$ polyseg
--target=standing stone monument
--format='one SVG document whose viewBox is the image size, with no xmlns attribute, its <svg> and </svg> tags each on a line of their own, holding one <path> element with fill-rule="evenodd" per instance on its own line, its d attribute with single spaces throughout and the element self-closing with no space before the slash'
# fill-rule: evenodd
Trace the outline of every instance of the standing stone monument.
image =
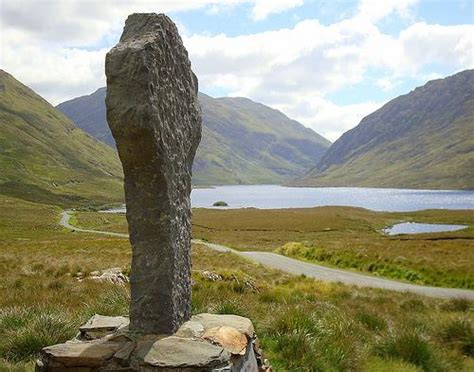
<svg viewBox="0 0 474 372">
<path fill-rule="evenodd" d="M 269 372 L 272 368 L 263 359 L 252 323 L 249 319 L 234 315 L 200 314 L 191 317 L 191 218 L 190 199 L 192 162 L 201 137 L 201 114 L 197 97 L 197 80 L 191 69 L 189 59 L 176 27 L 169 18 L 161 14 L 132 14 L 128 18 L 119 43 L 106 56 L 107 93 L 107 119 L 115 139 L 124 170 L 127 216 L 132 247 L 131 296 L 130 317 L 94 315 L 87 323 L 80 327 L 76 337 L 63 343 L 44 347 L 36 364 L 36 372 L 78 371 L 87 372 L 126 371 L 196 371 Z"/>
<path fill-rule="evenodd" d="M 198 98 L 198 81 L 191 69 L 191 65 L 176 26 L 165 14 L 131 14 L 126 21 L 124 30 L 119 42 L 106 56 L 107 95 L 106 99 L 107 119 L 115 140 L 124 171 L 127 217 L 132 248 L 130 330 L 143 333 L 172 333 L 191 316 L 191 211 L 190 199 L 192 163 L 201 137 L 201 114 Z"/>
</svg>

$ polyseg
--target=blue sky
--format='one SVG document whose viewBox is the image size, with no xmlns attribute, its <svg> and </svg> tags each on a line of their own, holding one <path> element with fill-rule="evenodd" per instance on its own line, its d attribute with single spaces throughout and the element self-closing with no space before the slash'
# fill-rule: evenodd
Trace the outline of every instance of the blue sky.
<svg viewBox="0 0 474 372">
<path fill-rule="evenodd" d="M 193 0 L 158 1 L 135 0 L 131 1 L 93 0 L 3 0 L 0 7 L 1 35 L 0 66 L 37 91 L 53 104 L 92 92 L 105 84 L 103 66 L 105 53 L 117 42 L 127 15 L 133 12 L 165 12 L 177 23 L 200 83 L 200 90 L 212 96 L 245 96 L 276 108 L 333 141 L 345 131 L 355 126 L 363 117 L 398 95 L 404 94 L 431 79 L 443 77 L 474 66 L 474 1 L 460 0 Z"/>
</svg>

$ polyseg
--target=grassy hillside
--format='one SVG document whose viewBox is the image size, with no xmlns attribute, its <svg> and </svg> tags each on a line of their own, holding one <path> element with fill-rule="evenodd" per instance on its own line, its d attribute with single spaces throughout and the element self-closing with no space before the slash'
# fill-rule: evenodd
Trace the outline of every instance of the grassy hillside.
<svg viewBox="0 0 474 372">
<path fill-rule="evenodd" d="M 4 71 L 0 69 L 0 193 L 25 199 L 52 204 L 74 205 L 79 204 L 98 204 L 122 201 L 122 175 L 121 166 L 115 151 L 77 128 L 69 119 L 33 91 Z"/>
<path fill-rule="evenodd" d="M 202 140 L 197 152 L 193 170 L 193 184 L 199 185 L 276 183 L 287 181 L 301 175 L 323 156 L 330 144 L 326 139 L 276 110 L 244 98 L 213 98 L 200 93 L 199 97 L 203 113 L 203 127 Z M 104 99 L 106 92 L 104 87 L 90 95 L 76 98 L 58 105 L 58 109 L 64 112 L 76 125 L 97 138 L 112 146 L 114 141 L 106 122 Z"/>
<path fill-rule="evenodd" d="M 408 94 L 394 99 L 372 114 L 363 119 L 359 125 L 346 133 L 334 143 L 316 167 L 295 184 L 314 186 L 365 186 L 445 189 L 474 189 L 474 70 L 467 70 L 447 78 L 431 81 Z"/>
</svg>

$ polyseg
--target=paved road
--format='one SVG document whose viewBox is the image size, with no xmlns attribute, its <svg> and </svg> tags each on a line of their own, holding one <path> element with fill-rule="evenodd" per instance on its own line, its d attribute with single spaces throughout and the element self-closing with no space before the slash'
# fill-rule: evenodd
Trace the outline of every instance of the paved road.
<svg viewBox="0 0 474 372">
<path fill-rule="evenodd" d="M 61 213 L 60 225 L 64 227 L 73 231 L 83 232 L 111 236 L 126 238 L 128 238 L 128 234 L 119 233 L 103 231 L 84 229 L 76 227 L 70 224 L 71 212 L 69 211 L 65 211 Z"/>
<path fill-rule="evenodd" d="M 301 261 L 273 253 L 267 252 L 253 252 L 249 251 L 245 252 L 235 250 L 229 247 L 200 240 L 194 239 L 192 243 L 197 243 L 219 252 L 229 252 L 252 260 L 263 265 L 292 274 L 299 275 L 303 275 L 327 282 L 340 282 L 348 285 L 352 285 L 398 291 L 403 292 L 410 292 L 431 297 L 442 298 L 466 298 L 474 301 L 474 291 L 470 290 L 450 288 L 434 287 L 425 286 L 410 284 L 357 273 L 345 270 L 336 269 Z M 60 224 L 64 227 L 76 231 L 128 238 L 128 234 L 109 232 L 77 228 L 69 223 L 71 215 L 69 211 L 61 212 L 61 217 Z"/>
</svg>

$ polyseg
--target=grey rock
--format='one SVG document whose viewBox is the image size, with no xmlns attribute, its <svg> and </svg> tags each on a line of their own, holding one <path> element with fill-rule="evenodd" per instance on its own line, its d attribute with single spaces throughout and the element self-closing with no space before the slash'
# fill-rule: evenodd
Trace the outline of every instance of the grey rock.
<svg viewBox="0 0 474 372">
<path fill-rule="evenodd" d="M 248 343 L 244 355 L 232 355 L 231 360 L 232 365 L 231 370 L 233 372 L 259 372 L 259 368 L 257 360 L 252 343 Z"/>
<path fill-rule="evenodd" d="M 183 337 L 196 338 L 201 337 L 205 330 L 202 324 L 198 322 L 191 321 L 187 321 L 181 326 L 175 334 L 176 336 Z"/>
<path fill-rule="evenodd" d="M 128 17 L 119 43 L 106 56 L 107 93 L 106 101 L 107 119 L 116 142 L 124 172 L 127 216 L 132 247 L 130 330 L 138 332 L 172 334 L 191 314 L 191 216 L 190 201 L 192 164 L 201 136 L 201 113 L 197 97 L 198 84 L 176 26 L 168 17 L 162 14 L 133 14 Z"/>
<path fill-rule="evenodd" d="M 245 335 L 251 340 L 254 336 L 254 328 L 252 322 L 247 318 L 235 315 L 227 314 L 222 315 L 218 314 L 203 313 L 193 316 L 190 321 L 201 323 L 206 331 L 217 327 L 226 326 L 235 328 L 236 330 Z"/>
<path fill-rule="evenodd" d="M 120 330 L 124 330 L 129 324 L 129 317 L 117 316 L 114 317 L 110 316 L 104 316 L 96 314 L 88 320 L 84 325 L 79 328 L 80 333 L 78 338 L 85 340 L 92 340 L 100 338 L 110 334 L 115 333 Z"/>
<path fill-rule="evenodd" d="M 88 279 L 100 282 L 108 282 L 119 285 L 124 285 L 129 282 L 128 277 L 122 273 L 122 269 L 117 267 L 113 268 L 107 269 L 103 271 L 95 271 L 91 273 Z"/>
<path fill-rule="evenodd" d="M 120 349 L 123 344 L 122 339 L 117 342 L 108 337 L 90 341 L 79 341 L 75 340 L 43 348 L 41 358 L 43 364 L 47 364 L 48 368 L 55 367 L 64 369 L 74 367 L 84 367 L 95 368 L 103 366 L 108 359 L 112 358 L 115 353 Z"/>
<path fill-rule="evenodd" d="M 201 314 L 185 322 L 174 335 L 144 334 L 128 331 L 126 326 L 128 319 L 124 317 L 111 317 L 95 315 L 79 330 L 95 335 L 102 331 L 108 332 L 115 327 L 115 332 L 94 340 L 74 339 L 65 343 L 47 347 L 42 350 L 40 358 L 37 362 L 36 370 L 42 372 L 77 371 L 90 372 L 121 371 L 135 372 L 148 371 L 189 372 L 194 371 L 257 371 L 262 365 L 262 357 L 256 344 L 257 338 L 249 339 L 248 335 L 253 334 L 253 328 L 249 320 L 242 317 L 230 315 Z M 218 328 L 211 328 L 215 324 Z"/>
<path fill-rule="evenodd" d="M 144 363 L 156 367 L 179 368 L 195 368 L 204 367 L 208 368 L 223 367 L 229 363 L 230 357 L 230 353 L 225 350 L 221 347 L 202 341 L 178 337 L 174 336 L 170 336 L 159 340 L 154 343 L 144 358 Z"/>
</svg>

